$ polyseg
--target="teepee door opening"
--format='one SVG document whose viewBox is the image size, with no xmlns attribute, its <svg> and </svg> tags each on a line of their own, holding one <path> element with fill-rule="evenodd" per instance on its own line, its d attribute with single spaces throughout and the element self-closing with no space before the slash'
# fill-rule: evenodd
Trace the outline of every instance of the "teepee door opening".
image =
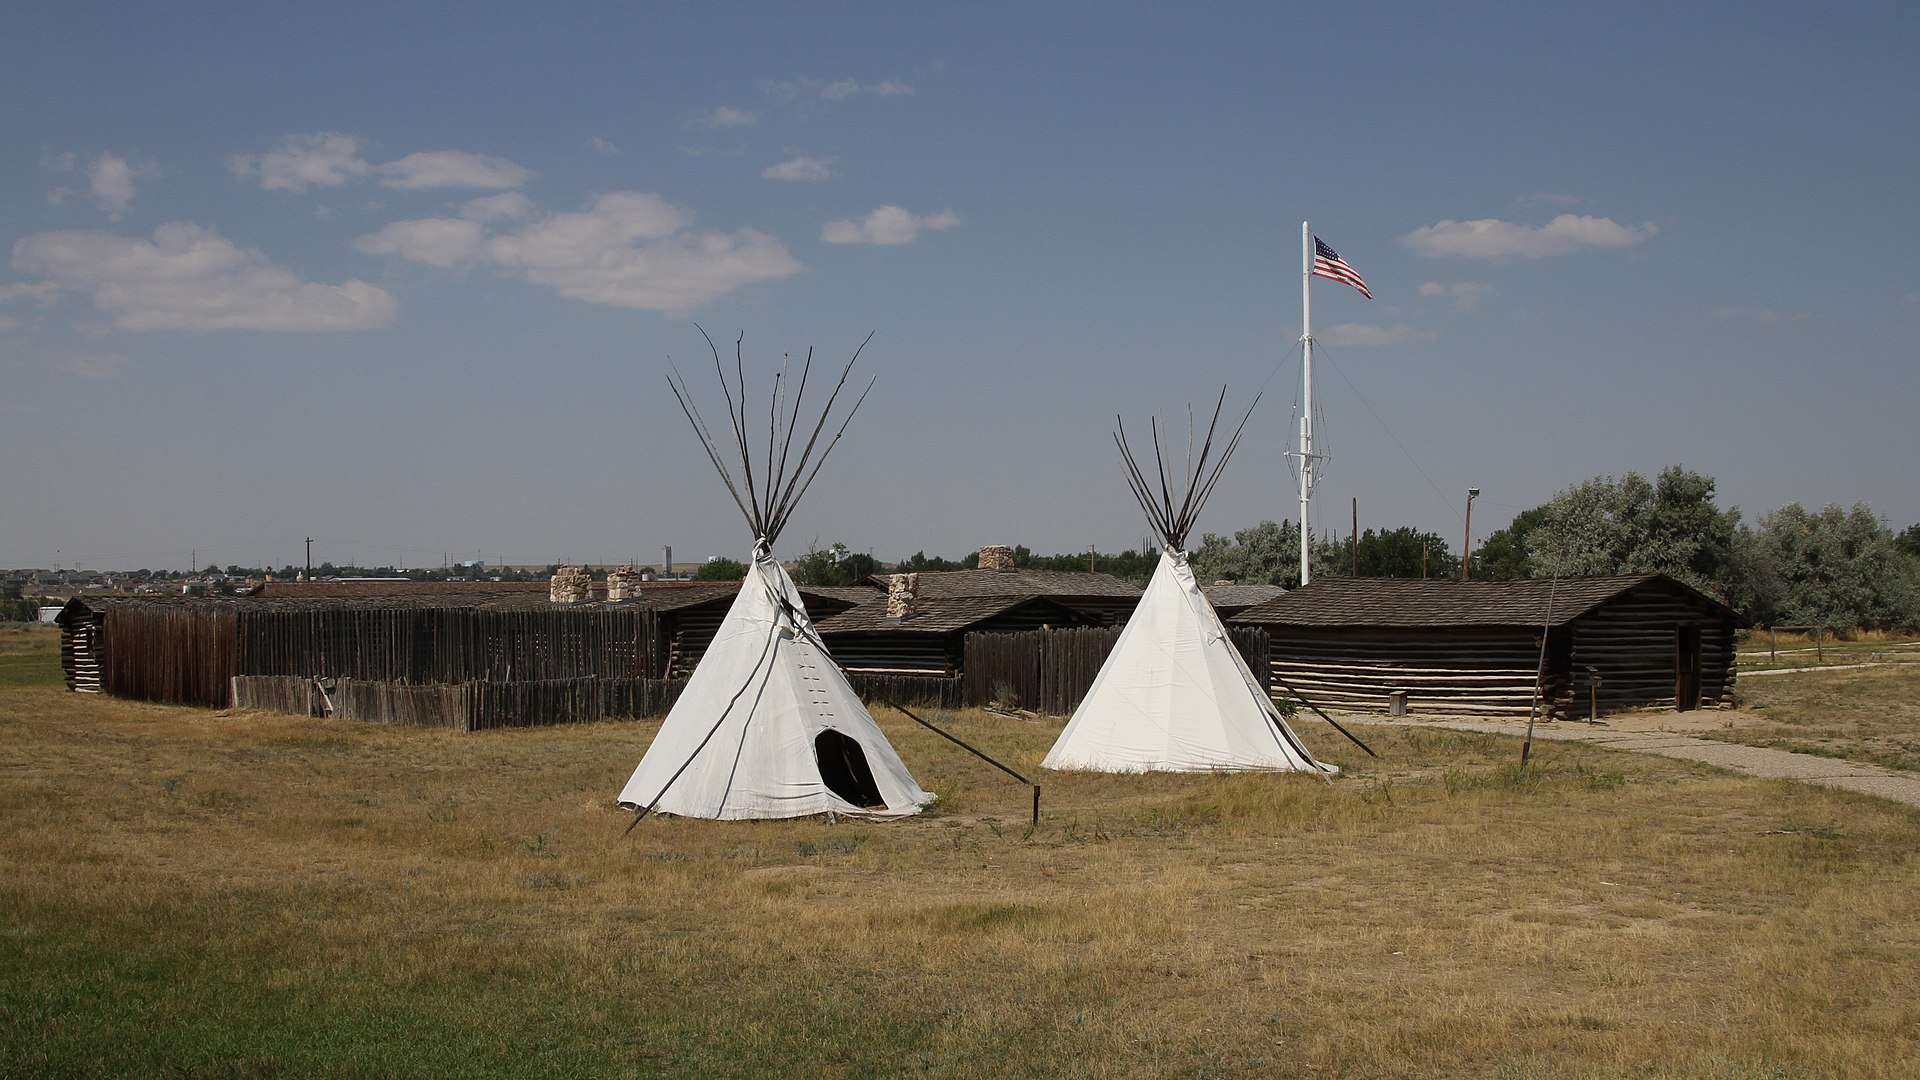
<svg viewBox="0 0 1920 1080">
<path fill-rule="evenodd" d="M 822 731 L 814 741 L 815 756 L 825 786 L 839 797 L 856 806 L 873 807 L 886 805 L 859 741 L 836 730 L 828 729 Z"/>
</svg>

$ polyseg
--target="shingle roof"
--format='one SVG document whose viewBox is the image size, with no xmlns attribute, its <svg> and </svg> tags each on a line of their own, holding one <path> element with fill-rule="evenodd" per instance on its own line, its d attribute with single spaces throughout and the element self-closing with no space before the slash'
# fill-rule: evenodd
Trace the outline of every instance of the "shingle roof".
<svg viewBox="0 0 1920 1080">
<path fill-rule="evenodd" d="M 1031 603 L 1043 603 L 1052 608 L 1059 608 L 1052 601 L 1030 596 L 983 596 L 928 599 L 923 597 L 916 602 L 914 614 L 909 618 L 894 622 L 887 618 L 885 602 L 865 604 L 817 622 L 814 627 L 822 634 L 881 631 L 891 633 L 945 633 L 962 629 Z"/>
<path fill-rule="evenodd" d="M 1233 584 L 1229 585 L 1209 585 L 1201 587 L 1203 594 L 1216 609 L 1240 610 L 1267 602 L 1285 594 L 1287 590 L 1280 586 L 1265 584 Z"/>
<path fill-rule="evenodd" d="M 1094 572 L 1029 569 L 1001 570 L 922 571 L 917 574 L 918 594 L 923 599 L 1001 596 L 1138 597 L 1143 593 L 1140 588 L 1112 575 Z M 873 580 L 884 586 L 884 577 L 876 576 Z"/>
<path fill-rule="evenodd" d="M 885 595 L 884 590 L 868 585 L 827 586 L 796 585 L 796 589 L 804 598 L 816 596 L 826 597 L 857 605 L 869 603 Z"/>
<path fill-rule="evenodd" d="M 1232 616 L 1232 623 L 1263 625 L 1405 627 L 1564 625 L 1632 588 L 1654 581 L 1724 611 L 1725 606 L 1661 574 L 1495 581 L 1371 578 L 1323 578 Z"/>
</svg>

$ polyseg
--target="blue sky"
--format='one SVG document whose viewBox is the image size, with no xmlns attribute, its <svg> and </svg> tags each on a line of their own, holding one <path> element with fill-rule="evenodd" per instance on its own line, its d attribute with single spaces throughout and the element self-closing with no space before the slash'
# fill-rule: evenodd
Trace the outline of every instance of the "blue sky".
<svg viewBox="0 0 1920 1080">
<path fill-rule="evenodd" d="M 138 6 L 27 2 L 11 12 L 0 65 L 0 566 L 174 567 L 299 562 L 312 535 L 316 561 L 437 567 L 445 558 L 527 563 L 739 557 L 751 539 L 665 388 L 670 357 L 717 403 L 697 323 L 767 374 L 785 351 L 840 363 L 872 332 L 861 366 L 879 382 L 778 546 L 785 557 L 837 541 L 886 559 L 1018 542 L 1044 552 L 1138 545 L 1147 530 L 1118 469 L 1109 432 L 1217 395 L 1265 397 L 1198 530 L 1221 533 L 1298 513 L 1287 462 L 1299 376 L 1301 220 L 1366 276 L 1376 300 L 1327 280 L 1313 285 L 1320 431 L 1332 458 L 1316 497 L 1316 525 L 1413 526 L 1459 540 L 1465 488 L 1476 485 L 1475 540 L 1582 478 L 1679 464 L 1710 474 L 1749 521 L 1782 505 L 1869 502 L 1897 529 L 1920 519 L 1914 409 L 1920 398 L 1920 139 L 1914 138 L 1920 17 L 1910 5 L 1182 5 L 515 5 Z"/>
</svg>

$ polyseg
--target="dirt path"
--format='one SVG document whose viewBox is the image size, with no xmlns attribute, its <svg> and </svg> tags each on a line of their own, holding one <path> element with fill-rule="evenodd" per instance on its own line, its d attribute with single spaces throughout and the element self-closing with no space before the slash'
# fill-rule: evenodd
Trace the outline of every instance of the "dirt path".
<svg viewBox="0 0 1920 1080">
<path fill-rule="evenodd" d="M 1920 776 L 1865 764 L 1812 755 L 1726 743 L 1690 736 L 1687 731 L 1746 726 L 1749 718 L 1737 712 L 1705 711 L 1685 714 L 1637 714 L 1609 718 L 1601 725 L 1562 721 L 1535 725 L 1534 739 L 1585 742 L 1611 749 L 1639 752 L 1699 762 L 1756 777 L 1786 779 L 1857 792 L 1920 807 Z M 1455 719 L 1388 721 L 1368 716 L 1364 722 L 1494 733 L 1523 738 L 1526 721 Z"/>
</svg>

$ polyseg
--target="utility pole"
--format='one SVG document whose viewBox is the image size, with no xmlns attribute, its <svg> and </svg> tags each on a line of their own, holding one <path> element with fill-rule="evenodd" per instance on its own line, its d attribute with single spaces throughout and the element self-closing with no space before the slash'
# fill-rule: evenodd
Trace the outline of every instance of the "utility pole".
<svg viewBox="0 0 1920 1080">
<path fill-rule="evenodd" d="M 1358 578 L 1357 547 L 1358 536 L 1357 515 L 1357 495 L 1352 500 L 1352 517 L 1351 556 L 1352 565 L 1351 576 Z"/>
<path fill-rule="evenodd" d="M 1469 487 L 1468 492 L 1465 520 L 1465 535 L 1463 541 L 1462 568 L 1462 581 L 1470 580 L 1471 529 L 1471 510 L 1473 501 L 1480 493 L 1480 489 L 1476 487 Z"/>
</svg>

